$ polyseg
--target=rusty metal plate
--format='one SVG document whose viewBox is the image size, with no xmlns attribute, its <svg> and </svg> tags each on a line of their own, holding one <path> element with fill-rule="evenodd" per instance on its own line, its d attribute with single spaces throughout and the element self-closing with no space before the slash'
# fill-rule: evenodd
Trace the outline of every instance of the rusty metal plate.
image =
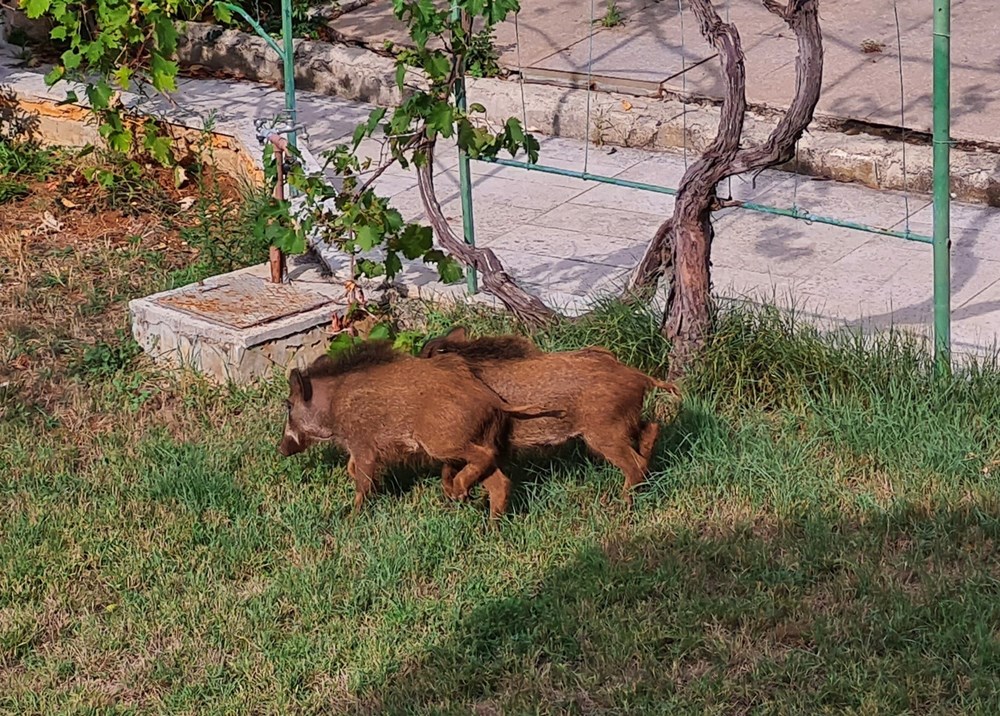
<svg viewBox="0 0 1000 716">
<path fill-rule="evenodd" d="M 258 276 L 242 275 L 221 284 L 193 286 L 179 293 L 159 299 L 158 303 L 237 329 L 244 329 L 264 324 L 321 307 L 331 302 L 329 298 L 296 284 L 273 284 Z"/>
</svg>

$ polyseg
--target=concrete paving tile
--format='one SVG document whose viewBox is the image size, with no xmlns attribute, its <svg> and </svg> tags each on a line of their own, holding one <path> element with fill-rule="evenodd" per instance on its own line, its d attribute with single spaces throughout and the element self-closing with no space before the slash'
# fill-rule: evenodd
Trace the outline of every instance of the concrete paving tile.
<svg viewBox="0 0 1000 716">
<path fill-rule="evenodd" d="M 861 186 L 832 181 L 823 181 L 789 174 L 790 181 L 776 182 L 755 195 L 753 200 L 758 203 L 779 208 L 791 208 L 794 204 L 804 211 L 823 216 L 867 224 L 880 228 L 892 228 L 907 217 L 907 207 L 912 217 L 929 203 L 929 197 L 917 194 L 906 195 L 899 192 L 873 191 Z"/>
<path fill-rule="evenodd" d="M 713 245 L 712 258 L 714 265 L 737 268 L 789 277 L 802 277 L 820 273 L 837 261 L 867 243 L 871 236 L 860 232 L 819 224 L 808 225 L 789 218 L 754 214 L 743 212 L 741 222 L 731 222 L 718 227 Z"/>
<path fill-rule="evenodd" d="M 713 55 L 713 51 L 700 37 L 697 25 L 693 20 L 683 25 L 679 21 L 677 4 L 659 3 L 646 8 L 635 18 L 618 27 L 600 29 L 594 33 L 593 38 L 584 38 L 569 47 L 533 64 L 531 68 L 563 73 L 586 84 L 588 74 L 597 82 L 602 78 L 648 84 L 654 94 L 660 83 L 681 72 L 685 66 L 694 65 Z"/>
<path fill-rule="evenodd" d="M 664 219 L 670 216 L 673 210 L 674 200 L 673 196 L 641 190 L 605 184 L 599 184 L 585 192 L 574 197 L 569 201 L 576 205 L 588 205 L 594 207 L 615 209 L 662 216 Z M 629 178 L 627 171 L 621 178 Z"/>
<path fill-rule="evenodd" d="M 720 297 L 749 300 L 758 303 L 790 307 L 800 293 L 798 286 L 802 280 L 766 272 L 754 271 L 727 266 L 715 265 L 712 270 L 713 293 Z"/>
<path fill-rule="evenodd" d="M 648 243 L 665 218 L 664 216 L 630 211 L 591 206 L 580 204 L 565 203 L 534 218 L 530 223 L 535 226 L 553 228 L 612 237 L 628 244 L 644 246 Z"/>
<path fill-rule="evenodd" d="M 482 202 L 476 205 L 473 214 L 477 241 L 481 242 L 509 232 L 512 228 L 534 219 L 541 212 L 502 204 Z M 418 191 L 400 193 L 391 200 L 390 205 L 400 211 L 405 220 L 427 223 Z M 453 200 L 442 204 L 442 210 L 456 233 L 461 235 L 463 231 L 462 209 L 460 200 Z"/>
<path fill-rule="evenodd" d="M 514 278 L 527 285 L 538 286 L 580 296 L 592 295 L 596 291 L 611 290 L 627 281 L 630 271 L 621 267 L 578 260 L 571 258 L 558 258 L 527 252 L 490 241 L 487 245 L 491 247 Z"/>
<path fill-rule="evenodd" d="M 585 152 L 586 145 L 582 142 L 564 139 L 539 137 L 540 141 L 539 164 L 579 172 L 585 171 L 595 175 L 616 176 L 650 156 L 638 150 L 630 149 L 589 146 Z M 472 161 L 471 166 L 474 175 L 488 175 L 514 179 L 519 179 L 526 176 L 533 181 L 540 181 L 543 176 L 546 183 L 561 186 L 590 188 L 594 183 L 570 177 L 533 171 L 515 167 L 503 167 L 483 162 Z"/>
<path fill-rule="evenodd" d="M 985 259 L 1000 261 L 1000 211 L 981 206 L 982 211 L 957 212 L 959 216 L 953 215 L 950 236 L 952 244 L 952 257 L 967 254 Z M 933 224 L 931 220 L 932 211 L 929 207 L 911 219 L 909 225 L 912 232 L 929 236 L 933 234 Z M 963 222 L 978 213 L 982 217 L 977 223 L 963 226 Z M 895 229 L 902 230 L 905 224 L 900 223 Z"/>
<path fill-rule="evenodd" d="M 587 37 L 591 30 L 590 18 L 592 10 L 595 17 L 600 17 L 604 4 L 599 0 L 523 0 L 520 4 L 516 30 L 513 16 L 496 28 L 496 46 L 501 54 L 501 60 L 506 67 L 517 68 L 519 59 L 521 67 L 530 67 L 556 52 L 565 49 Z M 622 11 L 631 15 L 646 3 L 642 1 L 629 0 L 621 4 Z M 520 45 L 520 55 L 518 55 L 517 39 Z"/>
<path fill-rule="evenodd" d="M 507 250 L 515 250 L 560 259 L 572 259 L 621 267 L 627 269 L 633 268 L 641 257 L 644 249 L 644 245 L 604 235 L 540 226 L 533 224 L 523 224 L 482 244 L 494 247 L 502 247 Z"/>
</svg>

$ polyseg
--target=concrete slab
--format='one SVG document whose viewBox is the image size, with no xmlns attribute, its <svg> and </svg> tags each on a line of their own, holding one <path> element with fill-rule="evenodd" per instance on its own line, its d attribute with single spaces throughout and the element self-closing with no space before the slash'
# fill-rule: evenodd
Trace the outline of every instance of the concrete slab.
<svg viewBox="0 0 1000 716">
<path fill-rule="evenodd" d="M 637 211 L 566 203 L 535 217 L 529 222 L 532 226 L 557 229 L 616 238 L 633 245 L 645 246 L 665 219 L 663 215 L 642 213 Z"/>
<path fill-rule="evenodd" d="M 496 45 L 501 54 L 501 62 L 507 68 L 530 67 L 557 51 L 567 48 L 587 36 L 590 29 L 591 4 L 586 0 L 523 0 L 516 24 L 513 17 L 496 28 Z M 599 15 L 600 2 L 594 7 L 594 14 Z M 518 43 L 521 47 L 518 56 Z"/>
<path fill-rule="evenodd" d="M 818 114 L 900 127 L 902 107 L 906 128 L 929 133 L 932 127 L 932 6 L 917 0 L 898 0 L 900 36 L 898 40 L 892 4 L 845 0 L 822 8 L 825 62 L 823 89 L 817 109 Z M 976 141 L 995 141 L 996 118 L 1000 115 L 1000 86 L 993 80 L 1000 60 L 1000 47 L 981 40 L 985 28 L 999 28 L 993 0 L 967 0 L 953 10 L 952 53 L 953 136 Z M 795 39 L 783 25 L 774 27 L 770 15 L 755 2 L 734 6 L 734 19 L 741 33 L 746 57 L 748 101 L 779 108 L 788 106 L 794 87 Z M 714 60 L 690 69 L 666 83 L 667 89 L 710 97 L 721 97 L 723 89 L 717 64 Z M 900 50 L 902 55 L 903 89 L 900 97 Z"/>
<path fill-rule="evenodd" d="M 593 86 L 600 89 L 623 91 L 633 90 L 656 96 L 663 82 L 712 56 L 714 52 L 700 37 L 692 15 L 687 24 L 682 23 L 677 5 L 672 3 L 657 3 L 644 8 L 622 26 L 598 29 L 594 33 L 530 66 L 524 70 L 525 79 L 560 80 L 570 86 Z"/>
<path fill-rule="evenodd" d="M 872 193 L 856 185 L 792 175 L 785 181 L 768 185 L 753 197 L 754 202 L 780 208 L 790 208 L 794 205 L 804 211 L 841 220 L 859 222 L 886 229 L 897 227 L 905 220 L 908 211 L 912 218 L 929 204 L 930 199 L 926 195 L 885 192 Z M 729 214 L 722 222 L 730 221 L 738 214 Z"/>
<path fill-rule="evenodd" d="M 633 268 L 641 257 L 645 245 L 634 241 L 631 237 L 617 238 L 602 234 L 588 233 L 531 224 L 523 224 L 508 232 L 481 242 L 483 246 L 500 247 L 506 250 L 528 253 L 559 260 L 566 259 L 629 269 Z"/>
<path fill-rule="evenodd" d="M 318 267 L 293 256 L 289 261 L 289 281 L 281 286 L 268 283 L 266 265 L 252 267 L 130 302 L 134 338 L 154 360 L 163 364 L 191 368 L 219 382 L 245 383 L 270 375 L 275 368 L 303 367 L 324 352 L 329 339 L 328 326 L 334 315 L 346 310 L 343 287 L 320 277 Z"/>
<path fill-rule="evenodd" d="M 865 244 L 870 236 L 860 232 L 819 224 L 807 225 L 794 219 L 743 212 L 739 222 L 720 223 L 716 228 L 716 237 L 713 243 L 713 265 L 744 269 L 759 273 L 800 278 L 822 273 L 831 265 Z"/>
<path fill-rule="evenodd" d="M 965 254 L 993 261 L 1000 261 L 1000 214 L 994 209 L 965 204 L 954 204 L 951 209 L 951 236 L 953 256 Z M 910 230 L 929 235 L 933 232 L 933 207 L 928 205 L 913 215 L 910 222 Z"/>
</svg>

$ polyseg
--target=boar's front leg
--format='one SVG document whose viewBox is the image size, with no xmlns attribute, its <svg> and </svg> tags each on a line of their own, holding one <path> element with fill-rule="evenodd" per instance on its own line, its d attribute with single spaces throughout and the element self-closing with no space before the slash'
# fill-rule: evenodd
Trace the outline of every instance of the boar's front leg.
<svg viewBox="0 0 1000 716">
<path fill-rule="evenodd" d="M 455 476 L 458 471 L 455 466 L 449 463 L 445 463 L 442 467 L 441 474 L 443 491 L 448 498 L 454 500 L 460 498 L 454 494 L 454 486 Z"/>
<path fill-rule="evenodd" d="M 368 495 L 373 491 L 378 468 L 377 462 L 374 455 L 357 453 L 352 453 L 349 458 L 347 469 L 355 484 L 356 492 L 354 503 L 354 514 L 358 513 Z"/>
</svg>

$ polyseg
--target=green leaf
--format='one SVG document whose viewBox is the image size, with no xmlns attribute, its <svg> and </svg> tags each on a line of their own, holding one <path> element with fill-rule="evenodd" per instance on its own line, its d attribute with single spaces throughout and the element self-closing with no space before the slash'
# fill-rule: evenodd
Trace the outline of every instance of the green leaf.
<svg viewBox="0 0 1000 716">
<path fill-rule="evenodd" d="M 416 224 L 408 224 L 403 231 L 399 240 L 399 247 L 405 257 L 411 260 L 421 257 L 433 247 L 433 234 L 430 228 Z"/>
<path fill-rule="evenodd" d="M 113 92 L 112 88 L 105 81 L 101 80 L 97 84 L 89 85 L 86 89 L 86 93 L 91 105 L 93 109 L 107 109 Z"/>
<path fill-rule="evenodd" d="M 389 340 L 391 337 L 391 330 L 389 324 L 385 323 L 377 323 L 371 330 L 368 336 L 368 340 Z"/>
<path fill-rule="evenodd" d="M 369 278 L 373 278 L 381 276 L 385 274 L 385 267 L 383 264 L 367 259 L 361 259 L 356 264 L 358 274 Z"/>
<path fill-rule="evenodd" d="M 171 154 L 172 143 L 169 137 L 159 135 L 154 131 L 147 131 L 144 140 L 144 147 L 155 160 L 165 167 L 169 167 L 172 163 L 172 152 Z"/>
<path fill-rule="evenodd" d="M 398 210 L 392 209 L 390 208 L 385 211 L 383 219 L 386 227 L 386 231 L 389 232 L 394 233 L 400 230 L 404 225 L 404 221 L 402 216 Z"/>
<path fill-rule="evenodd" d="M 62 53 L 61 59 L 66 70 L 73 70 L 78 68 L 82 61 L 82 57 L 76 50 L 70 49 Z"/>
<path fill-rule="evenodd" d="M 44 80 L 45 84 L 50 87 L 60 80 L 65 75 L 65 68 L 61 66 L 57 66 L 45 75 Z"/>
<path fill-rule="evenodd" d="M 215 18 L 222 24 L 230 24 L 232 21 L 232 14 L 228 7 L 220 4 L 215 4 L 213 7 L 213 13 Z"/>
<path fill-rule="evenodd" d="M 118 86 L 124 90 L 128 89 L 132 74 L 132 72 L 130 68 L 126 66 L 122 66 L 112 74 Z"/>
<path fill-rule="evenodd" d="M 172 54 L 176 48 L 178 33 L 173 20 L 165 15 L 156 15 L 153 21 L 157 42 L 157 47 L 166 55 Z"/>
<path fill-rule="evenodd" d="M 126 131 L 120 131 L 114 132 L 108 137 L 108 142 L 112 150 L 122 154 L 126 154 L 132 150 L 132 134 Z"/>
<path fill-rule="evenodd" d="M 405 63 L 398 61 L 396 69 L 395 77 L 397 88 L 401 91 L 403 91 L 407 67 Z"/>
<path fill-rule="evenodd" d="M 358 344 L 361 340 L 345 332 L 343 332 L 334 337 L 331 341 L 327 349 L 327 356 L 335 357 Z"/>
<path fill-rule="evenodd" d="M 386 114 L 386 108 L 379 107 L 372 111 L 367 121 L 366 127 L 366 131 L 369 137 L 373 133 Z"/>
<path fill-rule="evenodd" d="M 527 151 L 529 163 L 534 164 L 538 162 L 540 145 L 537 139 L 531 134 L 526 135 L 524 145 Z"/>
<path fill-rule="evenodd" d="M 522 144 L 524 141 L 524 134 L 520 123 L 517 119 L 512 117 L 507 120 L 506 127 L 507 132 L 511 139 L 518 144 Z"/>
<path fill-rule="evenodd" d="M 439 275 L 443 283 L 450 284 L 460 281 L 464 275 L 462 267 L 456 260 L 447 256 L 445 256 L 436 262 Z"/>
<path fill-rule="evenodd" d="M 373 225 L 369 224 L 360 226 L 356 232 L 356 241 L 359 247 L 364 251 L 371 250 L 375 245 L 379 243 L 382 237 L 381 230 Z"/>
<path fill-rule="evenodd" d="M 402 263 L 398 255 L 394 252 L 390 251 L 386 253 L 385 263 L 384 261 L 386 274 L 390 279 L 403 270 Z"/>
<path fill-rule="evenodd" d="M 468 111 L 470 113 L 481 113 L 486 114 L 486 108 L 482 104 L 478 103 L 474 103 L 469 106 Z"/>
<path fill-rule="evenodd" d="M 361 142 L 365 137 L 366 130 L 366 126 L 363 124 L 359 124 L 355 129 L 352 136 L 352 149 L 355 150 L 358 148 Z"/>
<path fill-rule="evenodd" d="M 152 85 L 158 90 L 162 92 L 171 92 L 176 91 L 176 84 L 175 79 L 177 74 L 178 66 L 176 62 L 168 60 L 164 57 L 158 54 L 152 54 L 151 59 L 150 72 Z"/>
<path fill-rule="evenodd" d="M 454 107 L 447 102 L 441 101 L 434 105 L 427 117 L 427 125 L 445 138 L 449 138 L 453 134 L 454 112 Z"/>
<path fill-rule="evenodd" d="M 67 38 L 67 28 L 64 26 L 56 26 L 51 30 L 50 34 L 50 38 L 54 40 L 63 40 Z"/>
<path fill-rule="evenodd" d="M 36 19 L 40 17 L 48 11 L 51 5 L 51 0 L 29 0 L 22 6 L 25 8 L 28 18 L 32 19 Z"/>
<path fill-rule="evenodd" d="M 448 57 L 439 52 L 426 57 L 423 63 L 423 67 L 429 78 L 433 81 L 441 81 L 447 78 L 451 70 L 452 64 Z"/>
</svg>

